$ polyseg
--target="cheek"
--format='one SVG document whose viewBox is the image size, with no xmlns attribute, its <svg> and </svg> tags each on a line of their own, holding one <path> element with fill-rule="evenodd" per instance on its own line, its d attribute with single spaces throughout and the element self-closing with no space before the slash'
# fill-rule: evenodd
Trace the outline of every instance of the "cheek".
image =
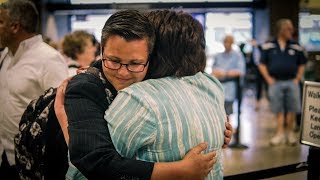
<svg viewBox="0 0 320 180">
<path fill-rule="evenodd" d="M 106 77 L 111 77 L 111 79 L 114 75 L 115 74 L 112 70 L 106 69 L 105 71 Z"/>
<path fill-rule="evenodd" d="M 115 76 L 111 73 L 113 72 L 108 69 L 104 67 L 103 66 L 103 70 L 104 74 L 108 81 L 112 81 L 113 80 L 113 76 Z"/>
</svg>

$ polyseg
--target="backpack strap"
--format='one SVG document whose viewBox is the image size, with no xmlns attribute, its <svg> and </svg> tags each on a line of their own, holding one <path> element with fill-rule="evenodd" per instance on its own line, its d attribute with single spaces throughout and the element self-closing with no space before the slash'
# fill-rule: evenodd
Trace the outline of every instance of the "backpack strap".
<svg viewBox="0 0 320 180">
<path fill-rule="evenodd" d="M 86 70 L 81 72 L 82 73 L 84 73 L 92 75 L 101 80 L 101 82 L 104 86 L 105 87 L 106 99 L 107 100 L 109 104 L 111 104 L 115 97 L 112 93 L 108 87 L 107 82 L 107 81 L 104 75 L 102 75 L 102 73 L 98 68 L 94 67 L 90 66 L 92 67 L 87 68 Z"/>
<path fill-rule="evenodd" d="M 39 111 L 37 112 L 42 112 L 45 108 L 50 107 L 52 103 L 53 103 L 56 96 L 57 90 L 57 88 L 50 87 L 49 89 L 45 91 L 43 95 L 41 95 L 39 99 L 40 99 L 42 100 L 38 100 L 35 106 L 35 110 Z"/>
</svg>

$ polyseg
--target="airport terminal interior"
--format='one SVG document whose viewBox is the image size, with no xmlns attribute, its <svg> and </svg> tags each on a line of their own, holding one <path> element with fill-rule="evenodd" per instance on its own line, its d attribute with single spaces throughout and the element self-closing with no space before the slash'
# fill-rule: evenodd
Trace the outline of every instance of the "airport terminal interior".
<svg viewBox="0 0 320 180">
<path fill-rule="evenodd" d="M 294 135 L 299 142 L 294 145 L 283 143 L 271 145 L 270 141 L 276 133 L 277 122 L 275 116 L 271 111 L 267 85 L 259 75 L 258 65 L 261 55 L 258 46 L 273 39 L 275 35 L 275 22 L 283 17 L 292 20 L 295 32 L 293 37 L 304 49 L 307 59 L 304 74 L 299 87 L 304 88 L 304 81 L 320 81 L 320 0 L 33 0 L 40 11 L 41 19 L 40 33 L 58 49 L 63 38 L 67 33 L 79 30 L 84 30 L 94 35 L 98 43 L 101 38 L 101 30 L 106 20 L 116 11 L 122 9 L 137 9 L 141 10 L 168 9 L 181 10 L 189 13 L 202 24 L 205 32 L 206 44 L 207 65 L 205 71 L 211 73 L 216 54 L 224 52 L 223 38 L 227 35 L 232 35 L 234 39 L 232 48 L 243 55 L 245 62 L 246 70 L 238 90 L 241 94 L 233 104 L 233 112 L 230 116 L 230 121 L 234 129 L 234 134 L 228 148 L 222 150 L 224 173 L 224 179 L 264 179 L 287 180 L 299 180 L 308 179 L 308 162 L 309 148 L 320 148 L 320 129 L 315 130 L 318 134 L 318 144 L 312 145 L 300 142 L 303 124 L 307 117 L 300 113 L 296 114 L 296 120 L 294 124 Z M 301 98 L 303 106 L 304 101 L 302 92 Z M 320 108 L 320 103 L 316 104 L 317 108 Z M 318 85 L 318 94 L 320 91 L 320 86 Z M 6 1 L 0 0 L 0 3 Z"/>
<path fill-rule="evenodd" d="M 232 148 L 228 148 L 223 151 L 224 165 L 224 172 L 227 177 L 231 179 L 240 178 L 233 175 L 244 174 L 242 177 L 246 177 L 245 173 L 257 171 L 267 175 L 267 172 L 261 172 L 261 170 L 265 170 L 275 168 L 291 165 L 304 167 L 307 159 L 309 146 L 299 144 L 295 146 L 288 146 L 287 144 L 283 144 L 276 146 L 270 146 L 270 140 L 275 132 L 276 122 L 274 119 L 274 115 L 271 113 L 268 105 L 268 101 L 265 97 L 260 100 L 258 108 L 256 104 L 255 98 L 252 96 L 250 88 L 245 94 L 242 103 L 240 120 L 241 118 L 240 140 L 239 144 L 245 147 Z M 307 171 L 298 171 L 282 175 L 268 178 L 271 179 L 298 180 L 303 179 L 307 179 Z M 237 113 L 231 116 L 231 121 L 235 128 L 237 126 Z M 295 134 L 297 138 L 300 136 L 298 129 Z"/>
</svg>

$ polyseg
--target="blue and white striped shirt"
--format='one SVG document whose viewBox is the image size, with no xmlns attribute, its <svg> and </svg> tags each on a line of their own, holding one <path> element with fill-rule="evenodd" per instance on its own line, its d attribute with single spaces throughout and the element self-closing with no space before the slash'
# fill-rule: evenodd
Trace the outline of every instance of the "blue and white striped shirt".
<svg viewBox="0 0 320 180">
<path fill-rule="evenodd" d="M 208 142 L 208 151 L 217 150 L 217 163 L 206 179 L 223 179 L 223 174 L 221 154 L 221 149 L 224 142 L 224 135 L 226 115 L 224 108 L 224 97 L 222 87 L 218 80 L 210 75 L 202 73 L 197 73 L 196 75 L 179 78 L 169 77 L 137 83 L 120 91 L 116 98 L 106 112 L 105 118 L 108 122 L 110 133 L 114 144 L 118 152 L 123 156 L 151 162 L 164 162 L 181 160 L 186 153 L 193 147 L 202 142 Z"/>
</svg>

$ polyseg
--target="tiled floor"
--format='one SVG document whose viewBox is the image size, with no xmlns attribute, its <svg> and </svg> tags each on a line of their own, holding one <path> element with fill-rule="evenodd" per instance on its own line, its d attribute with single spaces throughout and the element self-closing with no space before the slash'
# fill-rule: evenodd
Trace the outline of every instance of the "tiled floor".
<svg viewBox="0 0 320 180">
<path fill-rule="evenodd" d="M 289 146 L 285 144 L 277 146 L 270 146 L 269 143 L 270 138 L 274 135 L 275 131 L 276 123 L 273 116 L 268 107 L 268 102 L 266 98 L 262 99 L 258 110 L 255 109 L 255 100 L 251 92 L 247 91 L 242 101 L 241 114 L 241 131 L 240 129 L 241 137 L 241 143 L 247 145 L 248 149 L 242 149 L 228 148 L 223 151 L 224 167 L 224 176 L 232 175 L 266 169 L 287 165 L 303 162 L 307 160 L 309 146 L 299 144 L 295 146 Z M 270 179 L 296 180 L 306 179 L 306 171 L 297 173 L 273 178 Z M 236 129 L 237 126 L 237 113 L 231 116 L 231 122 Z M 297 132 L 297 138 L 299 138 L 299 133 Z"/>
</svg>

